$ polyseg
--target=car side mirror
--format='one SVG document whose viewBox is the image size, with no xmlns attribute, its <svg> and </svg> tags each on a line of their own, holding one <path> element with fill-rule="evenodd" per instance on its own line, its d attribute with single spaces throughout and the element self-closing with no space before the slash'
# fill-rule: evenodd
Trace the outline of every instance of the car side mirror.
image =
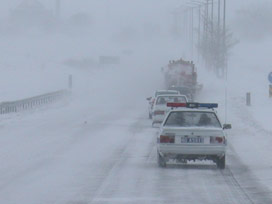
<svg viewBox="0 0 272 204">
<path fill-rule="evenodd" d="M 231 124 L 224 124 L 223 127 L 223 129 L 231 129 L 232 128 Z"/>
<path fill-rule="evenodd" d="M 150 101 L 152 97 L 148 97 L 148 98 L 145 99 L 149 101 Z"/>
</svg>

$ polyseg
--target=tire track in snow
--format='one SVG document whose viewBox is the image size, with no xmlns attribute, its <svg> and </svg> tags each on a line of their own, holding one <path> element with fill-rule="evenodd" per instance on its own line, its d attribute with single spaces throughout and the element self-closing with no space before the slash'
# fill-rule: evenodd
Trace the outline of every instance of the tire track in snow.
<svg viewBox="0 0 272 204">
<path fill-rule="evenodd" d="M 146 121 L 142 119 L 144 118 L 139 118 L 136 122 L 129 127 L 129 133 L 130 137 L 128 141 L 118 152 L 114 157 L 118 157 L 119 158 L 115 161 L 111 163 L 110 168 L 108 168 L 105 172 L 105 177 L 98 188 L 96 192 L 91 196 L 90 195 L 90 200 L 87 202 L 88 204 L 93 203 L 99 202 L 101 201 L 101 197 L 103 197 L 103 194 L 106 190 L 111 184 L 111 181 L 114 180 L 115 175 L 123 166 L 127 161 L 127 160 L 131 158 L 130 154 L 129 152 L 134 143 L 133 141 L 136 135 L 140 133 L 145 129 L 147 128 L 146 123 L 142 123 Z M 115 189 L 114 188 L 112 192 L 113 195 Z"/>
<path fill-rule="evenodd" d="M 229 184 L 234 187 L 233 191 L 241 192 L 241 196 L 251 204 L 257 204 L 272 203 L 272 193 L 267 187 L 260 183 L 256 177 L 252 172 L 241 160 L 238 155 L 235 151 L 232 145 L 229 145 L 229 149 L 231 150 L 231 154 L 228 154 L 228 160 L 230 161 L 230 165 L 224 170 L 220 171 L 226 180 L 227 183 L 231 183 Z"/>
<path fill-rule="evenodd" d="M 131 144 L 136 134 L 140 133 L 142 131 L 146 128 L 145 124 L 141 123 L 143 118 L 139 118 L 137 121 L 129 126 L 122 124 L 117 124 L 117 127 L 120 127 L 127 128 L 129 137 L 126 143 L 116 149 L 109 160 L 110 161 L 106 161 L 106 165 L 102 168 L 99 168 L 100 172 L 100 174 L 99 179 L 96 180 L 96 184 L 95 191 L 90 191 L 90 186 L 86 186 L 85 190 L 85 198 L 81 199 L 74 200 L 67 202 L 64 203 L 69 204 L 89 204 L 95 202 L 97 198 L 101 196 L 109 184 L 110 181 L 113 176 L 114 178 L 114 172 L 118 171 L 118 170 L 122 164 L 126 162 L 126 160 L 130 158 L 127 154 L 130 146 L 127 144 Z M 88 199 L 84 199 L 87 198 L 88 196 Z"/>
<path fill-rule="evenodd" d="M 255 204 L 272 203 L 272 194 L 271 190 L 259 181 L 259 180 L 253 173 L 248 166 L 245 165 L 239 156 L 232 144 L 229 144 L 228 146 L 231 152 L 228 155 L 228 160 L 230 161 L 230 165 L 225 169 L 228 171 L 222 171 L 222 174 L 226 176 L 228 182 L 232 183 L 236 188 L 234 189 L 240 189 L 243 193 L 250 203 Z M 240 131 L 243 136 L 248 135 L 256 135 L 252 132 L 256 132 L 256 131 L 267 138 L 271 138 L 272 132 L 264 129 L 251 115 L 246 108 L 245 104 L 245 102 L 243 98 L 232 97 L 232 109 L 235 114 L 246 127 L 246 128 Z M 239 137 L 239 136 L 236 129 L 233 137 Z"/>
</svg>

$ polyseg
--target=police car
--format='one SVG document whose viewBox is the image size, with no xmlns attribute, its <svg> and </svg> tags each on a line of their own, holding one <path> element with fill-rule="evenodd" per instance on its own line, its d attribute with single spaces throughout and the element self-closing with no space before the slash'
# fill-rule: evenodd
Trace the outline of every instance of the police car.
<svg viewBox="0 0 272 204">
<path fill-rule="evenodd" d="M 221 169 L 225 169 L 225 164 L 227 140 L 225 131 L 223 130 L 232 128 L 230 124 L 226 124 L 222 125 L 219 120 L 215 110 L 214 109 L 218 107 L 218 104 L 190 103 L 168 103 L 167 106 L 172 108 L 172 110 L 168 112 L 161 126 L 161 128 L 157 137 L 157 151 L 158 165 L 165 168 L 167 161 L 174 160 L 185 163 L 188 161 L 203 160 L 211 160 L 216 163 L 217 167 Z"/>
<path fill-rule="evenodd" d="M 161 95 L 157 96 L 155 101 L 154 104 L 152 112 L 152 117 L 153 123 L 152 121 L 152 126 L 157 123 L 160 123 L 164 120 L 166 113 L 172 108 L 168 107 L 167 108 L 167 103 L 173 102 L 178 103 L 185 103 L 189 101 L 185 95 L 177 95 L 169 94 L 167 95 Z"/>
</svg>

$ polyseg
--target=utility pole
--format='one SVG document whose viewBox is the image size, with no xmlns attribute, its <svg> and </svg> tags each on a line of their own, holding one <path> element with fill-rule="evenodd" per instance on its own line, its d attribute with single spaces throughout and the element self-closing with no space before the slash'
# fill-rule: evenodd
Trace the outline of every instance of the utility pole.
<svg viewBox="0 0 272 204">
<path fill-rule="evenodd" d="M 192 8 L 198 9 L 198 23 L 197 34 L 197 38 L 198 44 L 197 42 L 198 47 L 197 52 L 197 60 L 199 63 L 200 57 L 200 49 L 199 51 L 201 44 L 200 46 L 201 40 L 201 14 L 202 6 L 206 5 L 205 4 L 204 2 L 198 1 L 191 1 L 190 3 L 195 5 L 196 6 Z M 204 33 L 206 29 L 205 28 L 205 19 L 202 21 L 204 22 L 203 25 L 204 26 L 203 29 L 203 33 Z"/>
<path fill-rule="evenodd" d="M 56 9 L 55 7 L 56 11 L 55 10 L 56 13 L 56 18 L 59 19 L 60 17 L 61 4 L 61 0 L 56 0 Z"/>
<path fill-rule="evenodd" d="M 211 35 L 213 35 L 213 26 L 214 28 L 213 24 L 214 12 L 214 0 L 211 0 Z"/>
<path fill-rule="evenodd" d="M 199 4 L 198 13 L 198 49 L 197 54 L 198 52 L 197 58 L 198 63 L 200 59 L 199 47 L 200 45 L 201 28 L 201 7 Z"/>
<path fill-rule="evenodd" d="M 223 10 L 223 31 L 225 37 L 226 25 L 226 0 L 222 0 L 224 1 Z"/>
<path fill-rule="evenodd" d="M 194 8 L 191 8 L 191 33 L 192 31 L 191 35 L 191 39 L 192 39 L 191 43 L 192 59 L 194 59 Z"/>
<path fill-rule="evenodd" d="M 218 32 L 220 28 L 221 12 L 221 0 L 218 0 Z"/>
<path fill-rule="evenodd" d="M 208 4 L 209 0 L 206 0 L 205 9 L 204 24 L 204 37 L 203 35 L 204 41 L 203 39 L 204 53 L 206 53 L 207 55 L 208 51 L 208 32 L 209 28 L 208 30 L 209 14 L 209 6 Z M 205 67 L 208 68 L 208 62 L 206 58 L 205 63 Z"/>
<path fill-rule="evenodd" d="M 220 62 L 222 59 L 222 54 L 220 54 L 220 50 L 222 46 L 221 39 L 221 33 L 222 35 L 220 22 L 221 20 L 221 0 L 218 0 L 218 9 L 217 16 L 218 14 L 217 18 L 218 16 L 217 23 L 217 40 L 216 38 L 217 47 L 216 45 L 217 52 L 219 56 L 218 58 L 217 56 L 216 63 L 216 73 L 218 77 L 219 75 L 219 71 L 222 71 L 222 67 L 223 68 Z"/>
<path fill-rule="evenodd" d="M 223 67 L 224 65 L 223 71 L 227 78 L 227 60 L 226 45 L 226 0 L 223 0 L 223 46 L 222 44 L 224 51 L 223 50 L 224 54 L 223 59 L 224 64 Z"/>
</svg>

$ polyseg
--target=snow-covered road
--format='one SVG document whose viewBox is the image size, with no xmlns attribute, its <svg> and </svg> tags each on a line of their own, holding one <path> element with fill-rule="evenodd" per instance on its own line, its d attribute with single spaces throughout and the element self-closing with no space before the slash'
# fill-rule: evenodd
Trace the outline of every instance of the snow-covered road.
<svg viewBox="0 0 272 204">
<path fill-rule="evenodd" d="M 147 119 L 145 107 L 137 106 L 133 109 L 128 108 L 121 111 L 108 111 L 92 114 L 93 110 L 86 107 L 76 112 L 69 112 L 72 105 L 68 105 L 64 107 L 42 110 L 31 113 L 25 113 L 5 118 L 2 122 L 0 144 L 1 142 L 0 155 L 1 164 L 0 173 L 0 203 L 10 204 L 19 203 L 35 204 L 40 203 L 63 203 L 67 204 L 90 203 L 244 203 L 271 203 L 272 201 L 267 190 L 241 161 L 231 145 L 228 153 L 227 168 L 222 171 L 217 169 L 215 165 L 209 162 L 199 163 L 192 163 L 184 165 L 170 165 L 166 168 L 158 168 L 156 161 L 156 135 L 157 129 L 151 127 L 151 121 Z M 239 130 L 233 129 L 231 135 L 240 134 Z"/>
<path fill-rule="evenodd" d="M 227 155 L 227 168 L 219 171 L 212 162 L 191 163 L 184 165 L 169 165 L 165 168 L 158 168 L 156 161 L 156 134 L 158 129 L 151 127 L 151 122 L 147 117 L 147 103 L 145 99 L 156 89 L 162 88 L 163 80 L 160 71 L 160 66 L 170 58 L 162 54 L 149 59 L 147 50 L 145 56 L 129 59 L 120 67 L 90 70 L 68 70 L 73 74 L 74 80 L 73 95 L 69 104 L 58 104 L 32 111 L 0 116 L 0 203 L 9 204 L 23 203 L 28 204 L 77 204 L 146 203 L 185 203 L 231 204 L 272 203 L 271 194 L 272 187 L 270 172 L 272 163 L 269 159 L 270 155 L 271 134 L 257 123 L 244 103 L 243 97 L 234 91 L 238 83 L 229 84 L 228 107 L 227 111 L 228 121 L 232 123 L 233 128 L 229 133 L 229 147 Z M 205 86 L 198 100 L 202 102 L 219 102 L 219 114 L 224 122 L 224 106 L 225 100 L 224 85 L 210 76 L 199 76 Z M 47 90 L 47 84 L 43 83 L 45 89 L 40 89 L 35 82 L 29 82 L 20 98 L 30 94 L 33 86 L 40 90 Z M 59 70 L 62 79 L 55 80 L 54 89 L 64 86 L 66 79 L 66 70 Z M 55 70 L 47 70 L 49 77 Z M 200 73 L 207 71 L 199 69 Z M 30 78 L 36 78 L 35 73 Z M 20 84 L 14 93 L 18 92 Z"/>
</svg>

